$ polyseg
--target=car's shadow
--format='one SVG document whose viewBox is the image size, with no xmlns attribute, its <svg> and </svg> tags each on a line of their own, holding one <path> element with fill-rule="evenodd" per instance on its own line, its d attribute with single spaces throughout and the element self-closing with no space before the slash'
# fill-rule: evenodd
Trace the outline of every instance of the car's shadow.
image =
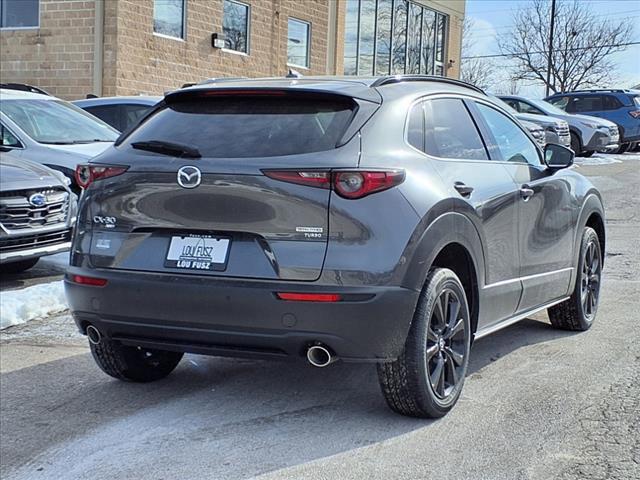
<svg viewBox="0 0 640 480">
<path fill-rule="evenodd" d="M 119 472 L 133 472 L 161 466 L 168 478 L 180 478 L 180 469 L 192 462 L 205 466 L 210 478 L 244 478 L 357 448 L 430 426 L 432 421 L 405 418 L 389 411 L 379 391 L 374 365 L 337 363 L 326 369 L 315 369 L 303 363 L 268 362 L 225 359 L 188 355 L 170 378 L 151 384 L 132 384 L 111 380 L 99 371 L 87 353 L 7 373 L 1 376 L 1 418 L 3 438 L 1 448 L 5 473 L 30 472 L 43 467 L 47 479 L 66 472 L 79 474 L 96 463 L 106 468 L 117 461 Z M 480 371 L 492 361 L 526 345 L 550 341 L 567 333 L 552 329 L 547 323 L 527 320 L 479 341 L 473 347 L 470 375 Z M 69 457 L 81 459 L 70 465 Z"/>
</svg>

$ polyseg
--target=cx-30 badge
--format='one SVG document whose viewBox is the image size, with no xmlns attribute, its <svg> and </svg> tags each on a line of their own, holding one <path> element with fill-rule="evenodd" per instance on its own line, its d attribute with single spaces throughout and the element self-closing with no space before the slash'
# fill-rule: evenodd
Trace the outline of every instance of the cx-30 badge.
<svg viewBox="0 0 640 480">
<path fill-rule="evenodd" d="M 180 186 L 184 188 L 194 188 L 200 185 L 201 181 L 201 171 L 197 167 L 191 166 L 182 166 L 178 171 L 177 177 L 177 181 Z"/>
</svg>

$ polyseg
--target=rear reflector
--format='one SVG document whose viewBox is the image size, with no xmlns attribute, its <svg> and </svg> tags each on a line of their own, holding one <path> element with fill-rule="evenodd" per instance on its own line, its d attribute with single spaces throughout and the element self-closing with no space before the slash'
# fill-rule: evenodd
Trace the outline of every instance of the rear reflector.
<svg viewBox="0 0 640 480">
<path fill-rule="evenodd" d="M 280 300 L 290 301 L 311 302 L 338 302 L 342 300 L 342 296 L 338 294 L 321 294 L 299 293 L 291 293 L 277 292 L 276 295 Z"/>
<path fill-rule="evenodd" d="M 79 275 L 73 275 L 71 278 L 72 282 L 75 283 L 90 286 L 94 286 L 101 287 L 107 285 L 108 281 L 105 279 L 98 278 Z"/>
</svg>

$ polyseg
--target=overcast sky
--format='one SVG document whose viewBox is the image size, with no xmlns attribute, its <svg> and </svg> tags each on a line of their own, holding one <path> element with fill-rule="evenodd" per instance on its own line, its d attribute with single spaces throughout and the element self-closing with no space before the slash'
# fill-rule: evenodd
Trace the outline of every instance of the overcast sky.
<svg viewBox="0 0 640 480">
<path fill-rule="evenodd" d="M 513 23 L 512 13 L 522 6 L 528 4 L 530 0 L 467 0 L 466 7 L 466 15 L 474 20 L 475 27 L 472 31 L 472 55 L 484 55 L 500 53 L 496 41 L 497 36 L 508 32 Z M 636 27 L 631 41 L 640 41 L 640 0 L 581 0 L 590 5 L 594 12 L 608 20 L 631 19 Z M 615 86 L 625 88 L 640 83 L 640 45 L 628 46 L 626 51 L 616 54 L 614 58 L 619 66 L 615 76 L 619 79 Z M 522 87 L 521 93 L 527 95 L 542 96 L 544 92 L 544 87 Z"/>
</svg>

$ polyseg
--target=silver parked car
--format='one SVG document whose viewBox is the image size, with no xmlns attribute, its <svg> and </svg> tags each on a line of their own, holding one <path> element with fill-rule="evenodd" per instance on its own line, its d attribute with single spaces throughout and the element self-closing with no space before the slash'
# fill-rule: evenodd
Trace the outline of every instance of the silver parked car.
<svg viewBox="0 0 640 480">
<path fill-rule="evenodd" d="M 111 146 L 120 133 L 97 118 L 70 103 L 49 95 L 2 88 L 0 92 L 0 124 L 2 148 L 13 150 L 17 156 L 23 156 L 62 172 L 71 180 L 73 188 L 75 183 L 74 174 L 77 164 L 84 163 Z"/>
<path fill-rule="evenodd" d="M 0 265 L 3 273 L 15 273 L 28 269 L 35 265 L 40 257 L 70 250 L 72 228 L 75 222 L 77 211 L 77 197 L 69 188 L 69 180 L 60 172 L 20 157 L 10 152 L 3 152 L 0 156 Z"/>
<path fill-rule="evenodd" d="M 520 96 L 508 95 L 502 95 L 498 97 L 520 113 L 524 113 L 564 120 L 568 123 L 570 132 L 570 144 L 576 155 L 585 156 L 590 156 L 596 151 L 611 151 L 618 148 L 619 138 L 619 132 L 616 124 L 604 119 L 590 116 L 569 114 L 555 106 L 543 100 L 532 99 Z"/>
<path fill-rule="evenodd" d="M 119 131 L 123 132 L 136 125 L 141 118 L 155 105 L 162 100 L 162 96 L 123 96 L 121 97 L 107 97 L 91 98 L 73 101 L 72 103 L 93 115 Z"/>
</svg>

